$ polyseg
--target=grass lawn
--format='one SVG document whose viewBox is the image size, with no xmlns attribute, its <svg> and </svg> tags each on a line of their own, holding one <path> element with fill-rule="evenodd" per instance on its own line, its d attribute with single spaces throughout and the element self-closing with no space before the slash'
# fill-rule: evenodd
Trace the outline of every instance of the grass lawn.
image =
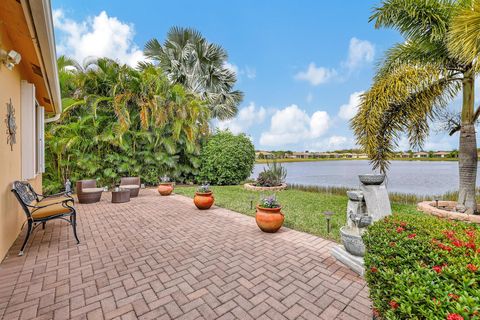
<svg viewBox="0 0 480 320">
<path fill-rule="evenodd" d="M 285 221 L 284 226 L 334 240 L 340 242 L 339 228 L 345 224 L 346 216 L 347 197 L 342 195 L 333 195 L 324 193 L 303 191 L 299 190 L 286 190 L 277 193 L 277 198 L 282 205 L 282 211 L 285 215 Z M 255 206 L 258 202 L 260 197 L 270 195 L 270 193 L 265 193 L 245 190 L 242 186 L 214 186 L 210 188 L 214 191 L 215 205 L 252 216 L 255 216 Z M 393 212 L 412 213 L 416 213 L 415 205 L 399 204 L 392 204 L 392 208 Z M 175 188 L 175 193 L 193 197 L 196 187 L 189 187 L 179 186 Z M 331 234 L 327 233 L 326 221 L 323 212 L 325 211 L 331 211 L 335 213 L 331 220 Z"/>
</svg>

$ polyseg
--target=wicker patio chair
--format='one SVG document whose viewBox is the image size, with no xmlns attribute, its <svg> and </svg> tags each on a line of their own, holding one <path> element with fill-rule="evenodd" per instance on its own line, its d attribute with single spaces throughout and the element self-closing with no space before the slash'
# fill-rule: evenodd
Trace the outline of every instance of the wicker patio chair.
<svg viewBox="0 0 480 320">
<path fill-rule="evenodd" d="M 81 203 L 94 203 L 100 201 L 103 190 L 103 188 L 97 188 L 96 184 L 96 180 L 80 180 L 76 182 L 76 193 L 80 204 Z"/>
<path fill-rule="evenodd" d="M 130 197 L 137 197 L 139 193 L 141 182 L 140 177 L 123 177 L 121 178 L 120 187 L 122 188 L 129 189 L 130 191 Z"/>
<path fill-rule="evenodd" d="M 13 184 L 12 193 L 14 194 L 21 205 L 27 218 L 27 223 L 28 227 L 25 239 L 19 253 L 19 257 L 23 255 L 24 249 L 33 230 L 41 224 L 44 228 L 47 221 L 55 219 L 61 219 L 70 223 L 72 227 L 75 238 L 78 245 L 79 241 L 76 230 L 76 212 L 74 206 L 74 199 L 67 193 L 62 193 L 50 196 L 44 196 L 35 192 L 32 186 L 27 181 L 15 181 Z"/>
</svg>

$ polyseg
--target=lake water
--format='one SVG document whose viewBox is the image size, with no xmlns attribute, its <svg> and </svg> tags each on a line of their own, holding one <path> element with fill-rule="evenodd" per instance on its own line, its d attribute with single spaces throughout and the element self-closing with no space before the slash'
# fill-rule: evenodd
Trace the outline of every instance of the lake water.
<svg viewBox="0 0 480 320">
<path fill-rule="evenodd" d="M 443 194 L 449 191 L 454 191 L 458 189 L 458 162 L 454 161 L 392 161 L 387 176 L 387 187 L 390 192 L 413 193 L 420 195 L 432 195 Z M 297 162 L 281 163 L 287 170 L 287 183 L 292 183 L 306 185 L 354 187 L 358 187 L 359 184 L 358 175 L 372 172 L 371 167 L 368 160 L 336 160 L 334 161 L 302 162 Z M 256 178 L 259 172 L 263 170 L 264 164 L 256 164 L 253 172 L 252 177 Z M 480 181 L 477 175 L 477 184 Z"/>
</svg>

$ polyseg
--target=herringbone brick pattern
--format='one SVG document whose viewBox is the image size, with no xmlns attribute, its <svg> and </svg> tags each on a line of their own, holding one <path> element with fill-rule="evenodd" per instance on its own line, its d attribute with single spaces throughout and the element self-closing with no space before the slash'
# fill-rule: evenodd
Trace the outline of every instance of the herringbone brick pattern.
<svg viewBox="0 0 480 320">
<path fill-rule="evenodd" d="M 196 211 L 190 199 L 180 196 L 160 197 L 152 190 L 142 190 L 140 196 L 124 204 L 110 204 L 109 194 L 104 194 L 101 203 L 85 205 L 77 204 L 79 223 L 78 229 L 81 243 L 76 245 L 69 225 L 63 221 L 49 222 L 45 230 L 37 229 L 23 257 L 16 257 L 24 235 L 23 231 L 0 266 L 0 318 L 9 319 L 259 319 L 369 319 L 371 314 L 365 281 L 333 260 L 329 253 L 332 242 L 314 236 L 284 228 L 276 234 L 263 234 L 256 226 L 253 218 L 216 207 L 208 211 Z"/>
</svg>

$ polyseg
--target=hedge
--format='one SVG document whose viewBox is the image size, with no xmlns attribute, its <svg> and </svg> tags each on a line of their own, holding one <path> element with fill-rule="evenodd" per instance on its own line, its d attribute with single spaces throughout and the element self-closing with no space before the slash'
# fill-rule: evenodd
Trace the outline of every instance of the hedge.
<svg viewBox="0 0 480 320">
<path fill-rule="evenodd" d="M 365 257 L 366 279 L 369 285 L 374 314 L 381 319 L 446 319 L 450 320 L 473 319 L 480 319 L 480 227 L 476 225 L 445 220 L 421 214 L 397 214 L 376 223 L 367 230 L 363 237 L 367 250 Z"/>
<path fill-rule="evenodd" d="M 199 182 L 208 182 L 214 185 L 236 185 L 248 178 L 252 172 L 255 160 L 255 151 L 254 146 L 250 139 L 244 134 L 235 135 L 228 131 L 217 131 L 214 135 L 210 137 L 203 149 L 201 155 L 201 164 L 199 176 L 198 178 Z"/>
</svg>

